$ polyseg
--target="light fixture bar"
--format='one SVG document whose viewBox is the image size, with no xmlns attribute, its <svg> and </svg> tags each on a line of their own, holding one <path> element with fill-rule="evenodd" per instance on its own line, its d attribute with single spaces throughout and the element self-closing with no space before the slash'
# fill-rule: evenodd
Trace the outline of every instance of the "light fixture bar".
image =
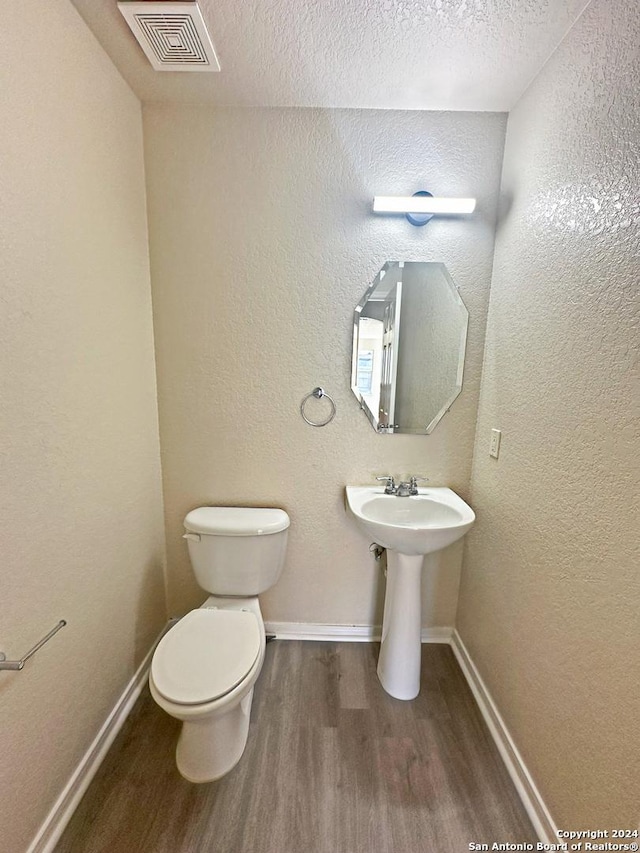
<svg viewBox="0 0 640 853">
<path fill-rule="evenodd" d="M 373 211 L 379 213 L 430 214 L 460 214 L 471 213 L 475 208 L 476 202 L 475 198 L 449 198 L 426 196 L 375 196 L 373 202 Z"/>
</svg>

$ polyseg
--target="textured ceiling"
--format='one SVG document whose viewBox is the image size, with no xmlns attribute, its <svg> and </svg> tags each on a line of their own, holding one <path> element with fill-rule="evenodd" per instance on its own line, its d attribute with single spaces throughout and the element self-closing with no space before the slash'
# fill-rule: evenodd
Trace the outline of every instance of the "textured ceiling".
<svg viewBox="0 0 640 853">
<path fill-rule="evenodd" d="M 117 9 L 116 0 L 71 0 L 130 85 L 143 101 L 206 102 L 218 105 L 505 111 L 511 108 L 584 9 L 589 0 L 199 0 L 223 70 L 218 74 L 193 74 L 182 72 L 154 72 Z"/>
</svg>

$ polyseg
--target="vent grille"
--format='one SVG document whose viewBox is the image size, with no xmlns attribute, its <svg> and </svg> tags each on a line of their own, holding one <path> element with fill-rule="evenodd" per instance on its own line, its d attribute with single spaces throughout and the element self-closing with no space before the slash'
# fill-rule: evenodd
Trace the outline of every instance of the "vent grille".
<svg viewBox="0 0 640 853">
<path fill-rule="evenodd" d="M 220 67 L 209 35 L 197 3 L 187 2 L 172 3 L 164 2 L 154 3 L 146 2 L 122 2 L 117 5 L 155 70 L 181 71 L 219 71 Z"/>
</svg>

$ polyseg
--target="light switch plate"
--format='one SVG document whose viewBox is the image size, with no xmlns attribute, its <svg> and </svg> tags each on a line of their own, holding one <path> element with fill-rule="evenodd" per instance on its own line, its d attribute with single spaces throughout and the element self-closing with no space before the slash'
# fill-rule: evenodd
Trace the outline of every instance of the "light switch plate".
<svg viewBox="0 0 640 853">
<path fill-rule="evenodd" d="M 501 437 L 501 431 L 497 429 L 491 429 L 491 437 L 490 448 L 489 452 L 491 457 L 498 458 L 499 456 L 500 445 Z"/>
</svg>

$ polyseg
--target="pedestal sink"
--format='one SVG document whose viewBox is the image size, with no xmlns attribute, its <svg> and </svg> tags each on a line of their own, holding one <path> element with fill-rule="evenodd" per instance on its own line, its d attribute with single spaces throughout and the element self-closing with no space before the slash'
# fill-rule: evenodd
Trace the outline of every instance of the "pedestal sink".
<svg viewBox="0 0 640 853">
<path fill-rule="evenodd" d="M 474 512 L 454 491 L 443 487 L 418 489 L 418 494 L 405 497 L 385 494 L 381 487 L 363 487 L 347 486 L 346 491 L 347 507 L 361 530 L 373 541 L 387 549 L 387 581 L 384 609 L 381 646 L 377 670 L 380 681 L 387 692 L 398 699 L 409 700 L 417 697 L 420 687 L 421 633 L 421 579 L 424 556 L 452 544 L 466 534 L 476 519 Z"/>
</svg>

